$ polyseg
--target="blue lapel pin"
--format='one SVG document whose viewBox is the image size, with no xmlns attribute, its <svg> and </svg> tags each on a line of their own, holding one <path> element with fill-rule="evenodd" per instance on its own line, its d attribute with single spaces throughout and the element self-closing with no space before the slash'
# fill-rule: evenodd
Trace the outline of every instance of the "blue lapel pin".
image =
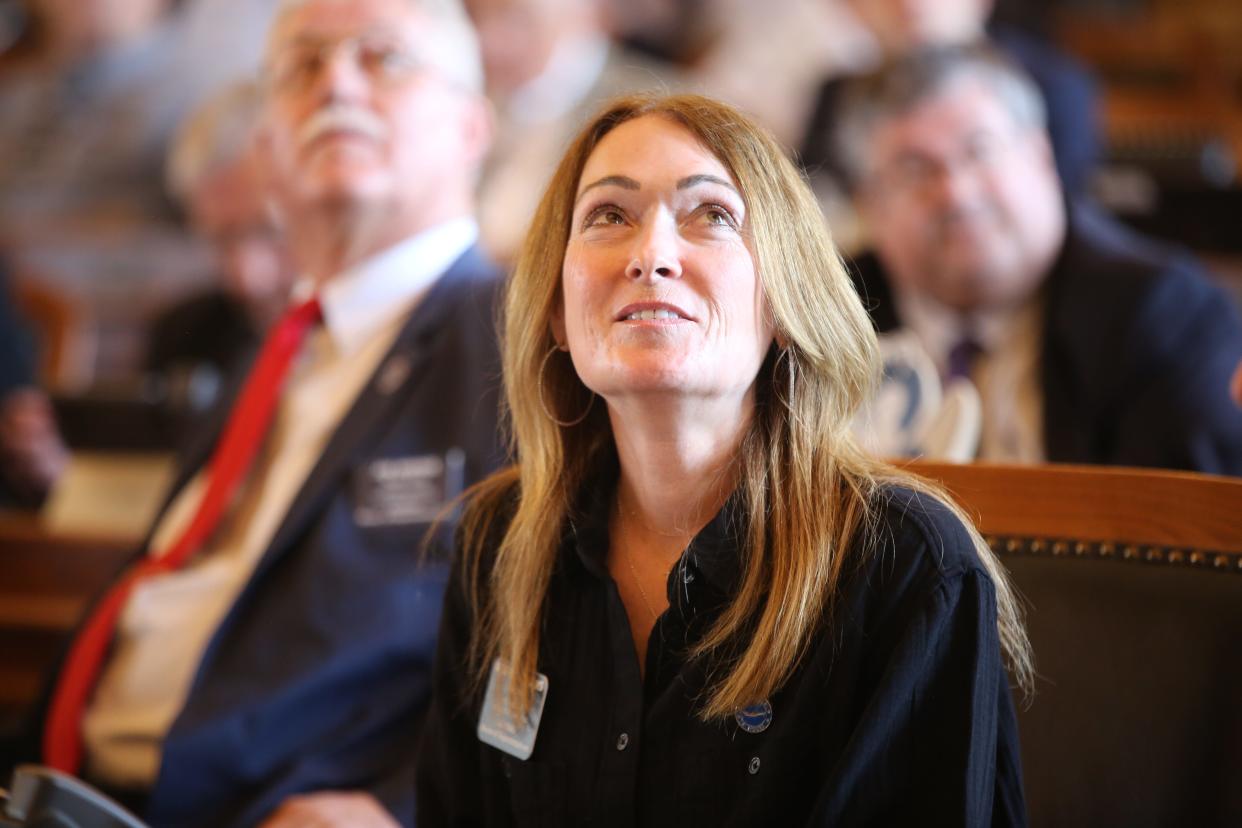
<svg viewBox="0 0 1242 828">
<path fill-rule="evenodd" d="M 735 719 L 741 729 L 749 733 L 756 734 L 765 731 L 771 724 L 773 717 L 773 710 L 769 701 L 765 700 L 749 706 L 735 713 Z"/>
<path fill-rule="evenodd" d="M 391 356 L 381 368 L 376 384 L 377 388 L 382 395 L 387 396 L 398 390 L 408 377 L 412 368 L 410 357 L 402 353 L 398 353 Z"/>
</svg>

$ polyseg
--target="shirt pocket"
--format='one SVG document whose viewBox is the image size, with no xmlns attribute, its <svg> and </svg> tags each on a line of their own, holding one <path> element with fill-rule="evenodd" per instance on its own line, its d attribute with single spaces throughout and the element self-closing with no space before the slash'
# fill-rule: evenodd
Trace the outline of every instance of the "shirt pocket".
<svg viewBox="0 0 1242 828">
<path fill-rule="evenodd" d="M 513 824 L 519 828 L 560 828 L 568 825 L 566 767 L 563 762 L 541 762 L 506 760 L 506 774 L 509 778 Z"/>
</svg>

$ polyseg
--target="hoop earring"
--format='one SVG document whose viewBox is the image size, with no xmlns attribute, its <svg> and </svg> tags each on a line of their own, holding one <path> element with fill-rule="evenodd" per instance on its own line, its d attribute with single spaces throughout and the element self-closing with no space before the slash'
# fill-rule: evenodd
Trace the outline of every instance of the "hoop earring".
<svg viewBox="0 0 1242 828">
<path fill-rule="evenodd" d="M 538 399 L 545 416 L 555 424 L 563 428 L 568 428 L 579 424 L 587 417 L 591 410 L 596 396 L 593 390 L 587 407 L 576 419 L 565 421 L 559 420 L 552 412 L 546 402 L 544 392 L 544 377 L 548 361 L 553 354 L 561 348 L 554 345 L 547 353 L 541 362 L 538 377 Z"/>
<path fill-rule="evenodd" d="M 777 362 L 784 361 L 787 367 L 788 379 L 788 393 L 784 402 L 787 409 L 792 413 L 794 409 L 795 381 L 796 370 L 793 356 L 790 349 L 787 347 L 781 350 Z"/>
</svg>

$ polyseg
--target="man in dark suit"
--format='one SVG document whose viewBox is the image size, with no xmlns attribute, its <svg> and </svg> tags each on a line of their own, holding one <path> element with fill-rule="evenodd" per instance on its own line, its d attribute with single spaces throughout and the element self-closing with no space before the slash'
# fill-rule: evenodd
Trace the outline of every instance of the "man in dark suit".
<svg viewBox="0 0 1242 828">
<path fill-rule="evenodd" d="M 856 262 L 857 280 L 880 330 L 911 329 L 945 376 L 967 375 L 978 387 L 982 404 L 981 458 L 1016 461 L 1052 461 L 1165 467 L 1242 475 L 1242 412 L 1230 398 L 1230 378 L 1242 355 L 1242 323 L 1226 293 L 1206 279 L 1193 258 L 1142 239 L 1099 212 L 1066 200 L 1057 178 L 1037 90 L 1018 69 L 982 46 L 924 52 L 850 87 L 837 132 L 839 151 L 875 251 Z"/>
<path fill-rule="evenodd" d="M 82 776 L 134 803 L 154 826 L 413 825 L 413 760 L 426 704 L 445 568 L 435 549 L 420 556 L 423 535 L 462 489 L 495 468 L 504 458 L 497 436 L 498 368 L 492 310 L 497 274 L 474 245 L 473 185 L 491 133 L 473 30 L 453 3 L 410 0 L 304 0 L 284 5 L 273 26 L 265 68 L 266 98 L 258 140 L 265 180 L 303 278 L 294 288 L 296 319 L 313 320 L 316 295 L 323 324 L 311 326 L 291 362 L 261 358 L 253 376 L 267 378 L 276 364 L 290 364 L 264 441 L 201 546 L 187 546 L 231 460 L 221 458 L 266 384 L 250 381 L 209 464 L 188 464 L 137 563 L 195 548 L 182 566 L 147 574 L 128 585 L 102 668 L 94 678 L 80 719 L 64 729 L 65 689 L 88 636 L 80 632 L 56 683 L 42 738 L 46 760 L 69 765 L 80 754 Z M 89 615 L 84 631 L 106 610 L 107 598 Z"/>
</svg>

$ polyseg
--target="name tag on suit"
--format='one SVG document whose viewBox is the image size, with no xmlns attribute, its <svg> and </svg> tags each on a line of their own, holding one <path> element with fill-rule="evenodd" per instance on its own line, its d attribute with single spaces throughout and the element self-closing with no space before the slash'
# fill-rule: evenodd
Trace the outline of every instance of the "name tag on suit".
<svg viewBox="0 0 1242 828">
<path fill-rule="evenodd" d="M 352 483 L 355 523 L 362 527 L 374 527 L 429 523 L 440 517 L 445 506 L 463 490 L 465 455 L 461 449 L 454 448 L 445 453 L 376 459 L 354 470 Z"/>
</svg>

